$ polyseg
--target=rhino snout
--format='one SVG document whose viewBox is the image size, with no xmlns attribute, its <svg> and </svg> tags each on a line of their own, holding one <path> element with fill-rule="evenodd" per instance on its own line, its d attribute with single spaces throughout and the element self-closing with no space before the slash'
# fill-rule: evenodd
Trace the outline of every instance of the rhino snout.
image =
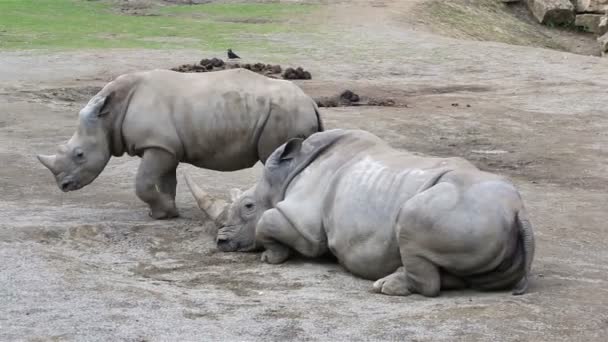
<svg viewBox="0 0 608 342">
<path fill-rule="evenodd" d="M 216 243 L 219 250 L 223 252 L 233 252 L 238 250 L 238 243 L 235 242 L 228 239 L 218 238 Z"/>
<path fill-rule="evenodd" d="M 68 189 L 72 186 L 73 182 L 69 180 L 66 180 L 62 181 L 60 186 L 62 191 L 66 192 L 70 190 Z"/>
<path fill-rule="evenodd" d="M 79 182 L 77 182 L 74 178 L 70 177 L 65 177 L 57 181 L 59 187 L 63 192 L 67 192 L 76 190 L 80 188 L 79 186 Z"/>
</svg>

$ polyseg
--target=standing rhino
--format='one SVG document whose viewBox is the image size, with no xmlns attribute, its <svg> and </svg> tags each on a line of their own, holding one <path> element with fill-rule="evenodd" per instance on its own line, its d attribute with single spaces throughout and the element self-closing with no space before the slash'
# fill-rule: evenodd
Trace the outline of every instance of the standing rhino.
<svg viewBox="0 0 608 342">
<path fill-rule="evenodd" d="M 314 134 L 307 139 L 292 139 L 275 151 L 266 162 L 262 178 L 254 187 L 241 194 L 233 193 L 233 201 L 229 206 L 209 196 L 186 176 L 188 184 L 201 209 L 214 218 L 220 227 L 217 238 L 218 248 L 224 251 L 251 251 L 263 246 L 262 260 L 272 264 L 285 262 L 292 249 L 308 257 L 315 257 L 330 251 L 347 270 L 363 278 L 374 280 L 373 291 L 390 295 L 406 295 L 417 293 L 427 296 L 438 296 L 441 290 L 469 287 L 482 290 L 513 289 L 513 295 L 526 292 L 535 246 L 533 232 L 519 193 L 510 182 L 499 176 L 479 170 L 465 159 L 424 157 L 394 149 L 373 134 L 357 130 L 331 130 Z"/>
<path fill-rule="evenodd" d="M 175 206 L 176 184 L 176 168 L 181 161 L 198 167 L 221 171 L 231 171 L 251 167 L 259 160 L 263 163 L 276 148 L 291 138 L 308 136 L 323 129 L 316 102 L 290 81 L 270 79 L 245 69 L 233 69 L 203 74 L 186 74 L 165 70 L 156 70 L 122 75 L 108 84 L 88 102 L 80 112 L 78 129 L 67 143 L 59 147 L 57 154 L 52 156 L 38 156 L 39 161 L 53 173 L 60 189 L 67 192 L 79 189 L 92 182 L 103 170 L 111 156 L 136 155 L 142 158 L 136 181 L 136 195 L 149 205 L 151 217 L 158 219 L 175 217 L 179 214 Z"/>
</svg>

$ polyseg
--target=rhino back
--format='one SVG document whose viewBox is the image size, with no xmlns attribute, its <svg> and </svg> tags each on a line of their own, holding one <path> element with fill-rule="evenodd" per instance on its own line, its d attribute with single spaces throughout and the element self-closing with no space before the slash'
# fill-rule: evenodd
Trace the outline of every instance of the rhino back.
<svg viewBox="0 0 608 342">
<path fill-rule="evenodd" d="M 145 148 L 154 147 L 162 148 L 171 152 L 181 161 L 205 168 L 224 171 L 236 170 L 252 166 L 259 159 L 257 145 L 259 138 L 273 105 L 283 105 L 290 103 L 289 99 L 294 93 L 289 84 L 275 82 L 263 76 L 247 71 L 238 69 L 202 74 L 185 74 L 169 71 L 157 70 L 141 74 L 142 79 L 132 97 L 123 126 L 123 136 L 127 143 L 128 152 L 133 155 L 138 154 Z M 289 123 L 289 116 L 280 118 Z"/>
</svg>

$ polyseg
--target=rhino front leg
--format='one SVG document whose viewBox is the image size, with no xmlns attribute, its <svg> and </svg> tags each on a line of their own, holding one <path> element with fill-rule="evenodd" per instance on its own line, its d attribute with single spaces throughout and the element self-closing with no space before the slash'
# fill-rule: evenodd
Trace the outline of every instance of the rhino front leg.
<svg viewBox="0 0 608 342">
<path fill-rule="evenodd" d="M 150 209 L 149 215 L 155 219 L 164 219 L 178 217 L 178 212 L 175 203 L 176 187 L 177 183 L 176 176 L 176 170 L 178 163 L 175 157 L 171 154 L 163 150 L 154 148 L 145 150 L 137 173 L 136 184 L 136 193 L 138 197 L 149 205 Z"/>
<path fill-rule="evenodd" d="M 310 257 L 316 257 L 326 252 L 328 248 L 318 242 L 310 241 L 303 236 L 278 209 L 270 209 L 265 212 L 259 222 L 256 228 L 256 241 L 261 244 L 265 249 L 262 255 L 262 261 L 273 264 L 278 264 L 287 260 L 290 254 L 290 247 L 304 255 Z"/>
<path fill-rule="evenodd" d="M 373 287 L 373 291 L 378 293 L 387 294 L 385 295 L 406 296 L 412 294 L 408 289 L 405 269 L 403 266 L 398 268 L 395 272 L 389 275 L 374 282 Z"/>
</svg>

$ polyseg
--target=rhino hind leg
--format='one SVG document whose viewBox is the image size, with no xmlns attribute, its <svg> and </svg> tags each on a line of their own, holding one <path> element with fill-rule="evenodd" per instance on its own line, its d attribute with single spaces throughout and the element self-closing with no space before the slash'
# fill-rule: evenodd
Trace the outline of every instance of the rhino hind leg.
<svg viewBox="0 0 608 342">
<path fill-rule="evenodd" d="M 150 209 L 149 215 L 155 219 L 166 219 L 179 216 L 175 203 L 176 188 L 177 184 L 176 174 L 176 170 L 178 163 L 174 156 L 163 150 L 154 148 L 145 150 L 136 177 L 136 193 L 138 197 L 149 205 Z"/>
</svg>

